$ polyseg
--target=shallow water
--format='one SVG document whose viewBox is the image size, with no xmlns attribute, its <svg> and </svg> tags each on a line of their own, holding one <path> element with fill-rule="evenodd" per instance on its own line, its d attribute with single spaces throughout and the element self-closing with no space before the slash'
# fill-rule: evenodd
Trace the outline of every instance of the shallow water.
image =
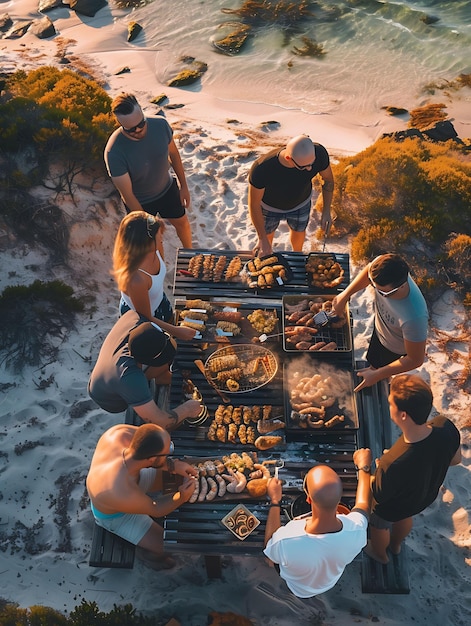
<svg viewBox="0 0 471 626">
<path fill-rule="evenodd" d="M 224 23 L 239 23 L 241 18 L 221 12 L 222 8 L 240 8 L 242 0 L 155 0 L 151 4 L 133 11 L 133 17 L 145 28 L 145 46 L 158 50 L 155 69 L 158 79 L 164 84 L 180 67 L 180 56 L 188 55 L 208 64 L 208 69 L 199 85 L 187 89 L 198 90 L 230 100 L 262 102 L 318 114 L 345 111 L 362 114 L 390 105 L 406 107 L 417 106 L 430 95 L 424 89 L 428 82 L 454 79 L 461 73 L 471 73 L 471 2 L 467 0 L 435 0 L 408 2 L 389 2 L 374 0 L 321 1 L 309 3 L 314 16 L 305 20 L 294 33 L 276 24 L 266 24 L 256 28 L 242 52 L 232 57 L 216 53 L 211 42 L 225 32 Z M 298 57 L 292 53 L 293 46 L 302 46 L 301 36 L 307 36 L 323 45 L 326 54 L 321 58 Z M 423 23 L 424 15 L 438 20 L 431 24 Z"/>
</svg>

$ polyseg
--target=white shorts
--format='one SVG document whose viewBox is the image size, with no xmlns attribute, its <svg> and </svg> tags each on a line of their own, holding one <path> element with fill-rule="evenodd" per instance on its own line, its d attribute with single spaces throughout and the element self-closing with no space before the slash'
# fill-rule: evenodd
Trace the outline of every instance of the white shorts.
<svg viewBox="0 0 471 626">
<path fill-rule="evenodd" d="M 149 515 L 141 514 L 125 514 L 114 516 L 101 516 L 100 512 L 92 509 L 96 523 L 100 526 L 121 537 L 133 544 L 138 545 L 149 529 L 154 521 Z M 156 476 L 156 468 L 145 468 L 140 471 L 139 486 L 144 493 L 147 493 L 154 481 Z"/>
</svg>

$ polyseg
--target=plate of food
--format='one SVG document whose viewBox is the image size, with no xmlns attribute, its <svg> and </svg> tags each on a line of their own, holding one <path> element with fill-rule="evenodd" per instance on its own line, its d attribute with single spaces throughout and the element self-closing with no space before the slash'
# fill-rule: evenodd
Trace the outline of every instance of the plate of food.
<svg viewBox="0 0 471 626">
<path fill-rule="evenodd" d="M 238 539 L 245 540 L 258 526 L 261 522 L 243 505 L 237 505 L 221 520 L 225 527 L 229 529 Z"/>
<path fill-rule="evenodd" d="M 325 289 L 332 289 L 339 286 L 343 282 L 345 272 L 337 260 L 335 254 L 331 253 L 310 253 L 307 258 L 305 266 L 309 286 L 312 286 Z"/>
<path fill-rule="evenodd" d="M 292 271 L 286 259 L 280 253 L 272 253 L 271 255 L 263 257 L 256 257 L 248 261 L 245 265 L 243 271 L 247 280 L 249 287 L 256 289 L 270 289 L 280 287 L 290 282 L 293 277 Z"/>
<path fill-rule="evenodd" d="M 278 363 L 274 354 L 268 349 L 263 346 L 254 344 L 236 344 L 221 348 L 210 355 L 205 364 L 205 375 L 211 385 L 223 392 L 236 393 L 246 393 L 262 387 L 271 381 L 278 371 Z"/>
</svg>

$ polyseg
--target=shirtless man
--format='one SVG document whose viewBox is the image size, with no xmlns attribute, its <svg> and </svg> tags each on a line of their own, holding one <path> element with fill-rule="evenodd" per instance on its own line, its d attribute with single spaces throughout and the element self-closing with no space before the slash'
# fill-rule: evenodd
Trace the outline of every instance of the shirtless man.
<svg viewBox="0 0 471 626">
<path fill-rule="evenodd" d="M 145 561 L 154 566 L 166 569 L 174 565 L 174 560 L 163 553 L 163 528 L 152 518 L 161 518 L 188 501 L 194 490 L 197 471 L 194 467 L 172 456 L 173 450 L 173 443 L 167 431 L 154 424 L 145 424 L 139 427 L 121 424 L 111 428 L 104 433 L 99 440 L 92 459 L 86 483 L 93 514 L 98 525 L 120 536 L 147 552 Z M 183 482 L 176 492 L 160 496 L 154 499 L 149 495 L 161 488 L 162 482 L 161 471 L 182 476 Z"/>
<path fill-rule="evenodd" d="M 331 220 L 331 206 L 334 188 L 334 179 L 327 150 L 321 145 L 313 142 L 307 135 L 300 135 L 291 139 L 284 148 L 272 150 L 259 158 L 253 163 L 249 175 L 248 205 L 250 217 L 258 236 L 258 241 L 254 252 L 260 256 L 266 256 L 272 253 L 272 245 L 275 232 L 281 220 L 286 220 L 290 231 L 290 240 L 293 251 L 301 252 L 305 238 L 305 232 L 309 222 L 311 210 L 312 180 L 319 174 L 323 180 L 322 192 L 323 208 L 320 225 L 327 233 Z"/>
</svg>

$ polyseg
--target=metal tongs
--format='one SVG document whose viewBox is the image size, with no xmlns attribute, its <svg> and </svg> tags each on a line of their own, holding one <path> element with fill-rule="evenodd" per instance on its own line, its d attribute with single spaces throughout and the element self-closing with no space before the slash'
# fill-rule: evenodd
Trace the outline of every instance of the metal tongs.
<svg viewBox="0 0 471 626">
<path fill-rule="evenodd" d="M 322 251 L 324 254 L 326 245 L 327 238 L 330 232 L 332 221 L 329 221 L 325 229 L 324 233 L 323 246 Z"/>
<path fill-rule="evenodd" d="M 278 478 L 279 469 L 283 468 L 285 464 L 285 461 L 282 459 L 280 459 L 276 461 L 274 471 L 274 476 L 277 480 Z"/>
<path fill-rule="evenodd" d="M 258 337 L 258 341 L 262 343 L 266 341 L 270 338 L 279 336 L 283 334 L 284 333 L 280 332 L 278 333 L 267 335 L 268 334 L 263 334 Z"/>
<path fill-rule="evenodd" d="M 331 311 L 327 312 L 323 310 L 321 310 L 313 316 L 313 320 L 315 325 L 320 326 L 324 326 L 330 322 L 335 321 L 339 319 L 335 312 Z"/>
</svg>

